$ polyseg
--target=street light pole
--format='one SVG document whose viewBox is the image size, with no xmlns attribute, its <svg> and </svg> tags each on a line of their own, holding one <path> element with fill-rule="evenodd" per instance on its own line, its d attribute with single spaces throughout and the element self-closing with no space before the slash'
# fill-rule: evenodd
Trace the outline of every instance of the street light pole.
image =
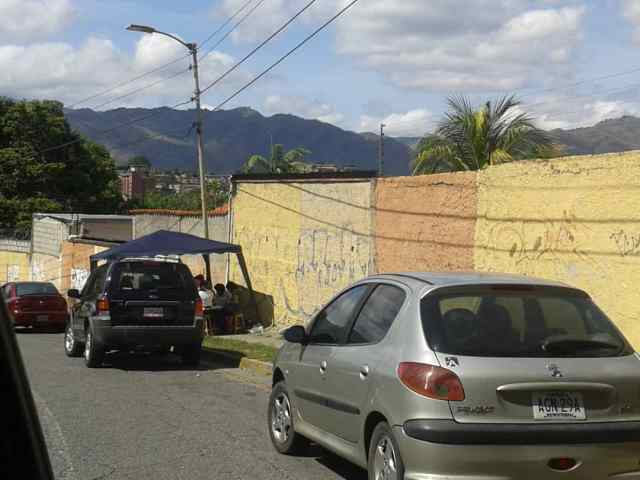
<svg viewBox="0 0 640 480">
<path fill-rule="evenodd" d="M 200 97 L 201 95 L 198 68 L 198 49 L 196 43 L 187 43 L 175 36 L 165 32 L 159 31 L 152 27 L 141 25 L 131 24 L 126 30 L 152 34 L 154 33 L 166 36 L 178 42 L 188 49 L 192 57 L 192 66 L 195 84 L 194 96 L 193 99 L 196 105 L 196 120 L 195 124 L 197 137 L 197 151 L 201 196 L 201 210 L 204 234 L 205 239 L 209 239 L 206 190 L 206 172 L 204 162 L 203 125 L 203 120 Z M 208 260 L 207 263 L 207 277 L 210 278 L 210 268 Z"/>
</svg>

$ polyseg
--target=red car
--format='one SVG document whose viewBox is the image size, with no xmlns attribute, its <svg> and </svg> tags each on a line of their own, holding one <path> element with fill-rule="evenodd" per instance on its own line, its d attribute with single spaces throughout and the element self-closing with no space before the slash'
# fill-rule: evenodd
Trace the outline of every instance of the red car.
<svg viewBox="0 0 640 480">
<path fill-rule="evenodd" d="M 68 319 L 68 310 L 66 301 L 60 294 L 53 284 L 46 282 L 12 282 L 4 285 L 2 289 L 9 311 L 14 321 L 14 327 L 34 327 L 52 328 L 64 330 Z"/>
</svg>

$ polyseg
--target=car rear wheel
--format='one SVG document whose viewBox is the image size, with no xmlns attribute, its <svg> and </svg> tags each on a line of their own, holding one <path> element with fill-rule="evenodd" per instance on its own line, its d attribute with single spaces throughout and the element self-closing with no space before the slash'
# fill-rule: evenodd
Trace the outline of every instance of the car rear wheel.
<svg viewBox="0 0 640 480">
<path fill-rule="evenodd" d="M 308 446 L 308 440 L 297 433 L 294 429 L 294 421 L 293 412 L 288 391 L 284 382 L 279 382 L 273 387 L 269 402 L 268 421 L 270 437 L 273 445 L 277 451 L 283 454 L 294 454 L 299 452 Z"/>
<path fill-rule="evenodd" d="M 90 328 L 86 332 L 86 337 L 84 353 L 85 363 L 87 367 L 92 368 L 96 368 L 102 365 L 104 359 L 105 351 L 104 347 L 95 339 L 93 334 Z"/>
<path fill-rule="evenodd" d="M 200 343 L 189 346 L 185 346 L 181 352 L 182 362 L 185 366 L 194 367 L 198 366 L 200 361 L 202 347 Z"/>
<path fill-rule="evenodd" d="M 67 325 L 65 330 L 64 341 L 65 352 L 67 356 L 72 357 L 79 357 L 82 352 L 82 344 L 79 343 L 75 337 L 71 323 L 69 322 Z"/>
<path fill-rule="evenodd" d="M 397 443 L 396 442 L 391 429 L 386 422 L 380 422 L 374 430 L 369 447 L 368 464 L 368 480 L 402 480 L 404 477 L 404 466 Z"/>
</svg>

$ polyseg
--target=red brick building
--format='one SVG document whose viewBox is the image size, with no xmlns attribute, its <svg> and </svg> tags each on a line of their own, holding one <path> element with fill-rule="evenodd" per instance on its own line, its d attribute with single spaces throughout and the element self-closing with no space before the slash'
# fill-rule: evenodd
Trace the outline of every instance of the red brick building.
<svg viewBox="0 0 640 480">
<path fill-rule="evenodd" d="M 122 195 L 125 200 L 137 199 L 142 201 L 145 191 L 145 185 L 143 173 L 131 167 L 127 172 L 124 172 L 119 175 L 120 185 L 120 190 Z"/>
</svg>

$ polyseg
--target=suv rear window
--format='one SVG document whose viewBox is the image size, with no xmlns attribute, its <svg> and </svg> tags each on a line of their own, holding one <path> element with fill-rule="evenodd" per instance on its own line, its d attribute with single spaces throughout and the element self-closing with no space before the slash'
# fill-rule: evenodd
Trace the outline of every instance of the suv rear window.
<svg viewBox="0 0 640 480">
<path fill-rule="evenodd" d="M 20 283 L 16 284 L 16 296 L 41 295 L 56 295 L 59 293 L 55 286 L 51 283 L 31 282 L 24 283 Z"/>
<path fill-rule="evenodd" d="M 116 264 L 111 274 L 110 292 L 118 293 L 128 297 L 147 296 L 150 292 L 191 297 L 197 296 L 193 279 L 188 269 L 183 264 L 152 261 L 136 261 L 134 262 L 123 262 Z"/>
<path fill-rule="evenodd" d="M 443 289 L 426 296 L 422 301 L 421 310 L 423 326 L 427 340 L 433 350 L 446 354 L 492 357 L 510 356 L 519 357 L 592 357 L 625 355 L 632 352 L 629 345 L 605 315 L 584 292 L 567 288 L 524 286 L 515 285 L 501 286 L 491 286 L 455 287 Z"/>
</svg>

